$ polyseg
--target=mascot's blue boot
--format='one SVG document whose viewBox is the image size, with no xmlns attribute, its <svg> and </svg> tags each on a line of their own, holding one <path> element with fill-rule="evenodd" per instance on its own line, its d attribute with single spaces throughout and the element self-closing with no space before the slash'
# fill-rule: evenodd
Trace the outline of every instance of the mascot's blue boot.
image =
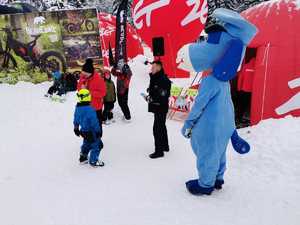
<svg viewBox="0 0 300 225">
<path fill-rule="evenodd" d="M 186 187 L 189 192 L 194 195 L 210 195 L 214 190 L 213 186 L 212 188 L 205 188 L 200 186 L 198 182 L 198 178 L 197 180 L 193 180 L 186 182 Z"/>
<path fill-rule="evenodd" d="M 193 180 L 191 180 L 187 182 L 186 183 L 186 187 L 189 192 L 194 195 L 209 195 L 215 190 L 213 189 L 220 190 L 221 190 L 223 185 L 224 185 L 224 180 L 216 180 L 214 187 L 215 188 L 205 188 L 200 186 L 199 184 L 199 180 L 197 179 Z"/>
<path fill-rule="evenodd" d="M 196 97 L 194 105 L 185 122 L 182 132 L 183 136 L 191 139 L 191 144 L 197 159 L 197 168 L 199 176 L 199 180 L 191 180 L 186 183 L 186 187 L 191 194 L 196 195 L 210 195 L 214 189 L 221 190 L 224 183 L 224 175 L 226 168 L 226 151 L 230 138 L 235 151 L 241 154 L 245 154 L 250 151 L 250 147 L 247 142 L 240 138 L 236 130 L 234 115 L 234 110 L 230 90 L 230 80 L 234 79 L 243 61 L 247 46 L 257 33 L 256 27 L 243 18 L 241 15 L 233 11 L 225 9 L 216 9 L 212 15 L 216 20 L 216 24 L 206 28 L 208 39 L 199 43 L 189 44 L 185 46 L 178 52 L 177 61 L 179 64 L 179 68 L 195 72 L 210 71 L 210 74 L 202 79 L 197 97 Z"/>
</svg>

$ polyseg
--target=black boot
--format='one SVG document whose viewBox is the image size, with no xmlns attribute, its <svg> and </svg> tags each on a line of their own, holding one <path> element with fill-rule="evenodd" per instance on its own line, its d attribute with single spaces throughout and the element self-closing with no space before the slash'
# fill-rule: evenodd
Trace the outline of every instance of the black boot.
<svg viewBox="0 0 300 225">
<path fill-rule="evenodd" d="M 169 152 L 170 151 L 169 147 L 168 147 L 164 149 L 164 152 Z"/>
<path fill-rule="evenodd" d="M 82 164 L 84 164 L 88 162 L 88 158 L 87 155 L 80 154 L 79 162 Z"/>
<path fill-rule="evenodd" d="M 221 190 L 224 183 L 224 180 L 217 180 L 216 179 L 214 188 L 218 190 Z"/>
<path fill-rule="evenodd" d="M 150 158 L 153 159 L 164 157 L 164 152 L 157 152 L 157 151 L 149 155 Z"/>
<path fill-rule="evenodd" d="M 91 163 L 89 164 L 93 167 L 104 167 L 105 165 L 106 164 L 102 161 L 99 160 L 93 163 Z"/>
</svg>

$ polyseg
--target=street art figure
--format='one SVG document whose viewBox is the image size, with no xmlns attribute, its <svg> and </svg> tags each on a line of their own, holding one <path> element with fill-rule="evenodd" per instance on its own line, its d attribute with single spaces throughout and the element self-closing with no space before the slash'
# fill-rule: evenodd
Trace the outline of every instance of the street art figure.
<svg viewBox="0 0 300 225">
<path fill-rule="evenodd" d="M 230 86 L 229 81 L 235 77 L 244 58 L 246 47 L 254 37 L 257 32 L 256 28 L 237 13 L 233 11 L 225 9 L 218 9 L 212 14 L 216 21 L 215 24 L 207 28 L 208 40 L 198 43 L 185 45 L 178 53 L 177 61 L 180 65 L 183 68 L 198 72 L 211 70 L 210 75 L 203 78 L 199 88 L 199 92 L 194 105 L 186 121 L 182 130 L 183 137 L 191 138 L 191 145 L 197 159 L 197 167 L 199 178 L 186 182 L 186 187 L 191 194 L 198 195 L 206 194 L 209 195 L 216 189 L 221 189 L 224 182 L 224 175 L 226 168 L 226 150 L 229 140 L 231 139 L 234 149 L 238 152 L 242 154 L 249 152 L 250 148 L 249 144 L 239 137 L 235 127 L 234 112 L 233 104 L 231 99 Z"/>
</svg>

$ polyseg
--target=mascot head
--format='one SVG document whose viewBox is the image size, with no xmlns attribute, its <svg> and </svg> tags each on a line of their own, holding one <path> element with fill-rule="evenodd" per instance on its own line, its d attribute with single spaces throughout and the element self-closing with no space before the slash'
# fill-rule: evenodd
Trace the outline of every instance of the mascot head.
<svg viewBox="0 0 300 225">
<path fill-rule="evenodd" d="M 177 61 L 179 64 L 179 68 L 192 72 L 201 72 L 207 70 L 211 70 L 213 76 L 222 81 L 228 81 L 234 78 L 244 58 L 246 48 L 257 33 L 257 28 L 245 19 L 239 14 L 231 10 L 221 8 L 214 11 L 213 16 L 214 24 L 207 27 L 206 32 L 208 36 L 207 40 L 199 43 L 195 43 L 186 45 L 178 52 Z"/>
</svg>

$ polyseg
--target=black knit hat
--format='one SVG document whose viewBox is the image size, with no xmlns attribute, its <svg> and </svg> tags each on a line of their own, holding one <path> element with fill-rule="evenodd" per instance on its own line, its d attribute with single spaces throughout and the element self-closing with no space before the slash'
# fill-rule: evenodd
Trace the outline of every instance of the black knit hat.
<svg viewBox="0 0 300 225">
<path fill-rule="evenodd" d="M 89 58 L 89 60 L 88 58 L 82 68 L 82 72 L 83 70 L 84 72 L 93 74 L 94 72 L 93 60 Z"/>
</svg>

